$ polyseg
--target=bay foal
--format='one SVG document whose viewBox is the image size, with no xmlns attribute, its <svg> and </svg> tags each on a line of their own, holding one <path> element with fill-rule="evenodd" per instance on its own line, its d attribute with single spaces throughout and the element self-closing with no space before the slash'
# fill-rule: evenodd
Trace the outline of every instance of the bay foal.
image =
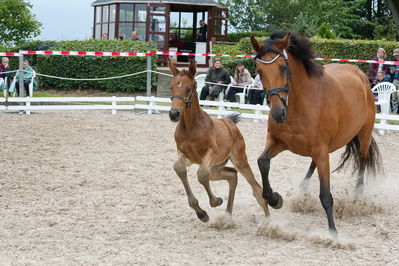
<svg viewBox="0 0 399 266">
<path fill-rule="evenodd" d="M 193 164 L 199 164 L 199 169 L 197 173 L 199 182 L 203 185 L 208 194 L 211 207 L 216 207 L 222 204 L 223 200 L 215 196 L 212 191 L 208 181 L 227 180 L 229 184 L 229 194 L 226 212 L 231 215 L 237 182 L 237 170 L 245 177 L 252 188 L 255 197 L 267 217 L 269 214 L 267 203 L 262 196 L 262 189 L 257 182 L 251 169 L 247 161 L 247 157 L 245 151 L 245 142 L 239 130 L 235 124 L 238 120 L 238 115 L 232 115 L 225 119 L 213 119 L 204 111 L 200 108 L 196 88 L 196 83 L 194 78 L 196 71 L 196 67 L 195 62 L 191 59 L 188 72 L 187 70 L 179 71 L 174 64 L 169 61 L 168 65 L 174 77 L 171 83 L 172 101 L 172 105 L 169 115 L 171 121 L 178 122 L 174 136 L 178 152 L 178 159 L 174 164 L 174 170 L 180 178 L 187 193 L 189 206 L 194 209 L 199 219 L 204 222 L 209 221 L 209 216 L 199 205 L 197 200 L 193 194 L 188 182 L 187 175 L 187 167 Z M 225 166 L 230 159 L 235 168 Z"/>
</svg>

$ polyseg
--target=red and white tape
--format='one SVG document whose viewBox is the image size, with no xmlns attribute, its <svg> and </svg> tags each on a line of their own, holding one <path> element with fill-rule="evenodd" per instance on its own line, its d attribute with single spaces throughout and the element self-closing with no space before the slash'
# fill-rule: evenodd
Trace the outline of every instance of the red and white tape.
<svg viewBox="0 0 399 266">
<path fill-rule="evenodd" d="M 198 56 L 221 57 L 249 58 L 254 58 L 254 55 L 235 55 L 213 54 L 187 53 L 183 52 L 156 51 L 143 52 L 139 53 L 131 52 L 98 52 L 76 51 L 20 51 L 20 53 L 10 53 L 0 52 L 0 56 L 20 56 L 20 54 L 27 55 L 68 55 L 75 56 L 73 55 L 82 56 L 116 56 L 127 57 L 138 56 L 142 57 L 155 55 L 176 56 L 180 55 L 185 56 Z M 399 61 L 381 61 L 371 60 L 349 59 L 323 58 L 315 58 L 315 60 L 320 61 L 346 62 L 351 63 L 373 63 L 391 65 L 399 65 Z"/>
</svg>

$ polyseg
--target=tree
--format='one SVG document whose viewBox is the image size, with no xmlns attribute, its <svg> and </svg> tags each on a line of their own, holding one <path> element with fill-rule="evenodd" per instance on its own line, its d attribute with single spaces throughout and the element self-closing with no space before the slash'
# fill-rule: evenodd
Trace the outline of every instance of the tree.
<svg viewBox="0 0 399 266">
<path fill-rule="evenodd" d="M 396 29 L 399 36 L 399 3 L 398 1 L 390 0 L 386 0 L 388 1 L 388 5 L 391 11 L 392 15 L 392 16 L 396 25 Z"/>
<path fill-rule="evenodd" d="M 35 15 L 31 13 L 32 5 L 28 2 L 23 1 L 25 0 L 0 0 L 0 45 L 7 45 L 18 44 L 28 40 L 37 36 L 40 34 L 42 24 L 36 20 Z"/>
</svg>

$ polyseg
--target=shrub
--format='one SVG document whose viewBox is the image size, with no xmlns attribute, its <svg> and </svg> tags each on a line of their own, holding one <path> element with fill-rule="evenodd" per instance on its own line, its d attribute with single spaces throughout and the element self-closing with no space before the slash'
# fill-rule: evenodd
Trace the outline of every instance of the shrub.
<svg viewBox="0 0 399 266">
<path fill-rule="evenodd" d="M 119 76 L 130 74 L 146 70 L 146 57 L 111 57 L 89 56 L 71 56 L 37 55 L 24 55 L 31 63 L 38 73 L 48 75 L 79 79 L 88 78 L 97 78 Z M 47 50 L 61 51 L 92 51 L 115 52 L 143 52 L 157 50 L 157 45 L 153 42 L 145 42 L 125 40 L 87 40 L 83 41 L 40 42 L 30 42 L 8 50 L 16 52 L 19 50 L 37 50 L 45 44 L 50 44 L 54 46 Z M 146 74 L 140 74 L 135 76 L 104 81 L 69 81 L 43 77 L 39 77 L 40 83 L 40 87 L 49 88 L 60 88 L 65 90 L 76 89 L 85 89 L 90 88 L 111 91 L 134 91 L 146 89 Z M 18 58 L 13 58 L 10 61 L 11 68 L 18 69 Z M 157 60 L 155 55 L 152 58 L 152 70 L 156 69 Z M 153 85 L 155 82 L 155 74 L 152 78 Z"/>
</svg>

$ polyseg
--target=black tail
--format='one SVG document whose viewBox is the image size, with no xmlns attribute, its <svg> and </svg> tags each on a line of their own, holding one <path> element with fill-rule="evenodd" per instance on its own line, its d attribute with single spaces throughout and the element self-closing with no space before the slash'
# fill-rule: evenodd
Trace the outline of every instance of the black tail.
<svg viewBox="0 0 399 266">
<path fill-rule="evenodd" d="M 234 114 L 229 114 L 226 118 L 230 120 L 236 124 L 240 121 L 240 115 L 242 114 L 238 113 L 232 113 Z"/>
<path fill-rule="evenodd" d="M 366 160 L 361 160 L 360 155 L 360 145 L 359 141 L 358 136 L 355 136 L 346 146 L 345 152 L 341 156 L 341 164 L 333 171 L 339 171 L 343 169 L 347 161 L 352 157 L 354 161 L 354 168 L 353 173 L 358 172 L 363 173 L 367 167 L 368 172 L 374 175 L 381 171 L 381 158 L 378 146 L 373 137 L 372 136 L 371 142 Z"/>
</svg>

